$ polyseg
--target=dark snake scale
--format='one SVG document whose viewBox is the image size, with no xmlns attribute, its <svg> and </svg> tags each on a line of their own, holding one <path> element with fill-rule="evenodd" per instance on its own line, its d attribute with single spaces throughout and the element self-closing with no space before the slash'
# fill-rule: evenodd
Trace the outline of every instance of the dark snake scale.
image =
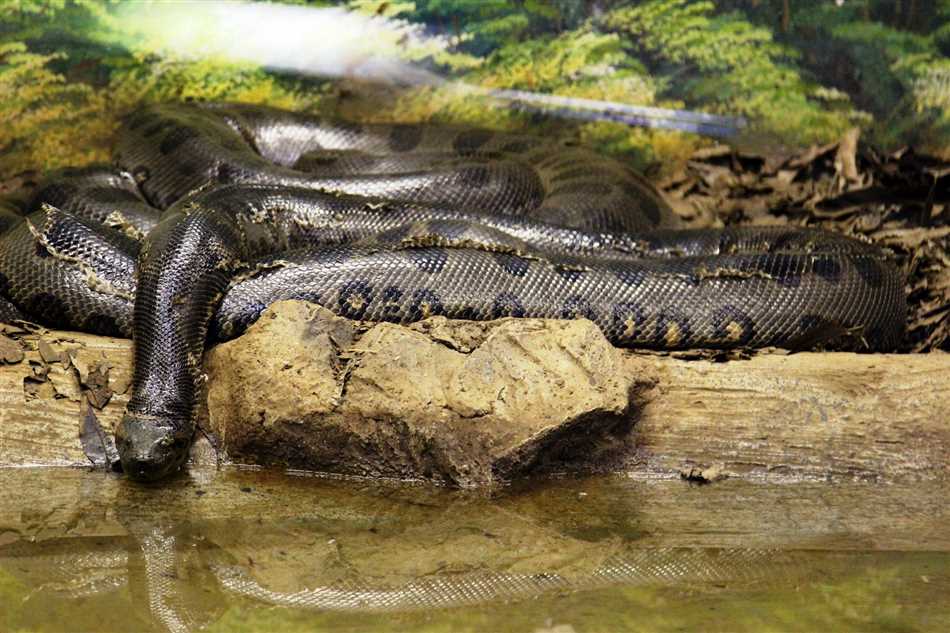
<svg viewBox="0 0 950 633">
<path fill-rule="evenodd" d="M 104 334 L 134 337 L 135 371 L 128 408 L 116 434 L 124 472 L 135 479 L 155 480 L 181 468 L 192 438 L 206 340 L 225 340 L 241 333 L 269 304 L 285 298 L 312 301 L 350 318 L 405 323 L 436 315 L 466 319 L 511 317 L 588 318 L 616 345 L 659 349 L 797 346 L 823 332 L 847 332 L 851 347 L 877 351 L 897 346 L 904 332 L 905 306 L 902 277 L 884 252 L 874 246 L 823 231 L 782 227 L 678 230 L 672 212 L 644 179 L 616 162 L 585 149 L 527 136 L 422 125 L 355 125 L 253 106 L 190 104 L 145 107 L 126 119 L 116 145 L 114 166 L 67 170 L 51 176 L 37 191 L 25 214 L 0 206 L 0 319 L 24 318 Z"/>
</svg>

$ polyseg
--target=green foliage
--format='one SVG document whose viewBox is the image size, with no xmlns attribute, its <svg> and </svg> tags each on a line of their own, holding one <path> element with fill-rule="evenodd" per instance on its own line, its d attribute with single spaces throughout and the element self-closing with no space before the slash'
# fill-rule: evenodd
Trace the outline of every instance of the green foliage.
<svg viewBox="0 0 950 633">
<path fill-rule="evenodd" d="M 935 44 L 938 48 L 943 56 L 950 56 L 950 0 L 941 0 L 938 2 L 937 13 L 939 26 L 934 30 L 933 35 Z"/>
<path fill-rule="evenodd" d="M 548 37 L 553 33 L 577 28 L 587 17 L 584 9 L 585 3 L 577 0 L 521 0 L 517 2 L 506 0 L 416 0 L 412 16 L 414 20 L 434 25 L 436 29 L 463 37 L 462 50 L 480 56 L 486 56 L 498 48 L 518 42 L 540 37 Z"/>
<path fill-rule="evenodd" d="M 760 131 L 784 142 L 806 143 L 827 140 L 841 134 L 860 116 L 846 102 L 830 109 L 820 85 L 805 79 L 794 63 L 797 56 L 795 51 L 775 41 L 770 30 L 752 24 L 740 13 L 714 14 L 715 6 L 713 2 L 687 2 L 683 0 L 657 0 L 613 11 L 603 19 L 605 27 L 625 35 L 636 54 L 645 59 L 663 91 L 693 106 L 703 105 L 719 113 L 746 116 L 757 123 Z"/>
<path fill-rule="evenodd" d="M 120 118 L 143 102 L 189 99 L 242 101 L 298 109 L 314 106 L 321 96 L 320 92 L 304 94 L 297 81 L 279 77 L 263 70 L 214 60 L 193 61 L 159 56 L 148 49 L 125 48 L 126 37 L 105 3 L 94 0 L 64 0 L 55 2 L 0 0 L 0 15 L 5 16 L 0 31 L 0 94 L 5 95 L 0 105 L 0 150 L 3 154 L 0 177 L 32 168 L 48 169 L 108 160 L 108 149 Z"/>
<path fill-rule="evenodd" d="M 799 29 L 806 25 L 824 41 L 824 57 L 834 59 L 834 66 L 850 69 L 851 77 L 834 77 L 854 95 L 855 100 L 874 115 L 874 123 L 870 126 L 877 141 L 887 145 L 910 142 L 916 143 L 938 152 L 950 146 L 950 57 L 941 51 L 938 41 L 944 32 L 950 35 L 947 22 L 929 35 L 899 29 L 879 21 L 863 19 L 864 13 L 855 9 L 845 13 L 824 6 L 798 22 Z M 950 2 L 943 2 L 935 8 L 950 19 Z M 938 143 L 936 147 L 927 147 L 932 142 Z"/>
<path fill-rule="evenodd" d="M 859 124 L 873 140 L 887 145 L 911 141 L 950 155 L 950 0 L 895 3 L 883 0 L 857 0 L 840 4 L 826 0 L 649 0 L 642 2 L 616 0 L 270 0 L 312 7 L 337 5 L 389 21 L 393 34 L 378 45 L 381 52 L 482 89 L 514 89 L 639 105 L 692 109 L 749 117 L 759 138 L 799 145 L 836 139 L 846 128 Z M 297 109 L 326 106 L 330 84 L 320 79 L 292 76 L 210 57 L 190 59 L 154 39 L 148 19 L 123 23 L 121 16 L 129 7 L 164 7 L 162 3 L 120 3 L 109 0 L 0 0 L 0 150 L 4 155 L 0 177 L 25 169 L 103 160 L 118 118 L 142 102 L 191 98 L 256 102 Z M 525 113 L 473 91 L 450 85 L 398 92 L 348 111 L 377 120 L 444 120 L 578 137 L 643 164 L 681 159 L 704 140 L 694 135 L 638 128 L 610 122 L 564 122 Z"/>
<path fill-rule="evenodd" d="M 41 165 L 56 167 L 73 161 L 86 162 L 96 158 L 96 147 L 84 140 L 85 132 L 94 131 L 85 124 L 95 121 L 93 116 L 101 102 L 89 86 L 78 83 L 67 83 L 62 76 L 49 68 L 51 62 L 63 58 L 63 54 L 43 55 L 29 52 L 25 44 L 18 42 L 0 43 L 0 94 L 5 95 L 0 112 L 0 151 L 4 156 L 4 168 L 13 172 Z"/>
</svg>

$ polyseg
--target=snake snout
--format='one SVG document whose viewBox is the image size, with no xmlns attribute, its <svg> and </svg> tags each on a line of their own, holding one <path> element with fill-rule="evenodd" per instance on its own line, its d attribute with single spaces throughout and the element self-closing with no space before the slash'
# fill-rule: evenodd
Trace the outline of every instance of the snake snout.
<svg viewBox="0 0 950 633">
<path fill-rule="evenodd" d="M 179 470 L 186 460 L 191 436 L 185 437 L 172 426 L 157 424 L 152 416 L 142 417 L 127 413 L 116 430 L 116 441 L 122 468 L 129 478 L 139 481 L 153 481 L 165 478 Z"/>
</svg>

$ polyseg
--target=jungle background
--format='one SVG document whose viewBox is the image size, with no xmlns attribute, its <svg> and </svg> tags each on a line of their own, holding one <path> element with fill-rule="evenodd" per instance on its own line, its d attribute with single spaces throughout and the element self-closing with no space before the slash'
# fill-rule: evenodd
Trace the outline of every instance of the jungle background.
<svg viewBox="0 0 950 633">
<path fill-rule="evenodd" d="M 399 57 L 444 77 L 491 89 L 516 89 L 640 105 L 681 108 L 747 118 L 752 125 L 736 142 L 757 148 L 796 147 L 832 142 L 856 126 L 863 138 L 888 151 L 905 144 L 945 158 L 950 156 L 950 0 L 651 0 L 643 2 L 624 0 L 350 0 L 346 2 L 291 0 L 281 3 L 317 7 L 338 6 L 389 20 L 397 37 L 376 43 L 382 54 Z M 104 161 L 119 117 L 143 102 L 183 99 L 233 100 L 382 120 L 463 122 L 502 129 L 552 127 L 627 158 L 640 168 L 671 169 L 710 140 L 693 134 L 628 126 L 618 122 L 564 121 L 459 95 L 457 91 L 429 85 L 373 93 L 369 99 L 339 82 L 208 56 L 195 59 L 161 41 L 151 20 L 127 11 L 164 3 L 97 0 L 0 0 L 0 179 L 25 170 Z M 215 2 L 168 3 L 196 14 Z"/>
<path fill-rule="evenodd" d="M 360 121 L 439 122 L 527 132 L 592 145 L 641 170 L 660 188 L 685 226 L 699 227 L 749 223 L 811 225 L 870 240 L 894 252 L 908 280 L 908 333 L 902 351 L 950 350 L 950 0 L 398 0 L 165 1 L 69 0 L 0 0 L 0 196 L 25 196 L 49 169 L 109 161 L 110 147 L 122 117 L 144 103 L 183 100 L 234 101 L 340 116 Z M 497 97 L 498 91 L 707 113 L 742 122 L 728 138 L 639 125 L 588 111 Z"/>
</svg>

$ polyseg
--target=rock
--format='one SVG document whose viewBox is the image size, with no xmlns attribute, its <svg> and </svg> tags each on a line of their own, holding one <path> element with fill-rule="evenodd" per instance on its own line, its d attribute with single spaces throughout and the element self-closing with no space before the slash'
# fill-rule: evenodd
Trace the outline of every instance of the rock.
<svg viewBox="0 0 950 633">
<path fill-rule="evenodd" d="M 24 358 L 24 352 L 20 345 L 15 341 L 1 334 L 0 335 L 0 361 L 9 364 L 15 364 L 21 362 Z"/>
<path fill-rule="evenodd" d="M 611 346 L 592 322 L 507 319 L 484 323 L 454 322 L 439 317 L 410 328 L 383 323 L 362 331 L 358 325 L 317 306 L 283 301 L 272 306 L 243 337 L 216 347 L 207 354 L 209 428 L 229 457 L 238 461 L 363 476 L 430 479 L 462 486 L 489 485 L 533 470 L 606 470 L 625 448 L 636 408 L 632 398 L 639 379 L 625 369 L 624 354 Z"/>
</svg>

